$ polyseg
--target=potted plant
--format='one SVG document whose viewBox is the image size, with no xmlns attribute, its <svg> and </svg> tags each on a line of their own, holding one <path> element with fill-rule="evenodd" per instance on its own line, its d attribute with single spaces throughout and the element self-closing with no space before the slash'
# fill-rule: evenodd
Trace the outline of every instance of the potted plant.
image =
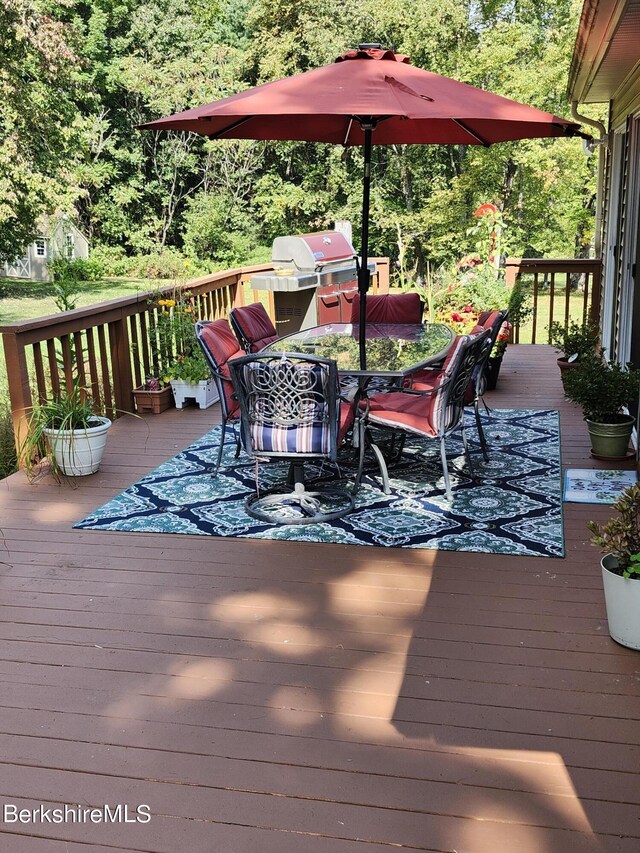
<svg viewBox="0 0 640 853">
<path fill-rule="evenodd" d="M 168 375 L 176 407 L 182 409 L 186 399 L 194 399 L 200 408 L 207 408 L 219 399 L 217 389 L 209 368 L 200 350 L 177 356 L 169 366 Z"/>
<path fill-rule="evenodd" d="M 171 387 L 176 407 L 182 408 L 186 399 L 194 399 L 201 408 L 207 408 L 218 400 L 217 390 L 209 368 L 203 356 L 195 335 L 194 323 L 195 307 L 190 291 L 176 288 L 171 299 L 166 297 L 155 299 L 152 303 L 156 309 L 155 326 L 151 335 L 152 353 L 154 363 L 163 365 L 160 374 L 160 386 L 166 385 Z"/>
<path fill-rule="evenodd" d="M 556 361 L 562 373 L 576 366 L 580 360 L 596 350 L 599 338 L 599 325 L 590 320 L 582 323 L 572 321 L 566 326 L 558 322 L 553 322 L 549 328 L 549 339 L 556 351 L 563 354 Z"/>
<path fill-rule="evenodd" d="M 172 390 L 169 384 L 163 385 L 158 377 L 148 376 L 145 380 L 144 384 L 133 390 L 133 394 L 136 406 L 136 409 L 139 414 L 158 414 L 164 411 L 173 405 Z"/>
<path fill-rule="evenodd" d="M 640 649 L 640 483 L 626 489 L 613 508 L 620 514 L 601 526 L 592 520 L 587 524 L 593 535 L 592 543 L 604 552 L 601 563 L 608 623 L 610 636 L 619 643 L 633 649 Z"/>
<path fill-rule="evenodd" d="M 634 420 L 632 416 L 622 412 L 638 399 L 640 380 L 640 372 L 630 364 L 624 366 L 616 362 L 607 362 L 600 353 L 594 352 L 582 356 L 576 368 L 566 373 L 564 381 L 565 396 L 582 407 L 584 417 L 587 423 L 591 440 L 593 457 L 613 460 L 626 458 Z"/>
<path fill-rule="evenodd" d="M 52 472 L 56 477 L 61 473 L 67 476 L 85 476 L 97 471 L 103 455 L 108 431 L 111 426 L 111 420 L 94 412 L 93 400 L 86 390 L 76 383 L 71 390 L 58 394 L 51 400 L 34 406 L 28 421 L 27 435 L 21 448 L 21 455 L 28 473 L 32 473 L 34 461 L 48 460 Z"/>
</svg>

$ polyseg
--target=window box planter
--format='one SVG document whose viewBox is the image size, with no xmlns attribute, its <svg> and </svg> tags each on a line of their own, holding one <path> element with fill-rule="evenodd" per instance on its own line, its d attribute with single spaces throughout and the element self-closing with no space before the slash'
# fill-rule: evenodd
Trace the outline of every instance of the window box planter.
<svg viewBox="0 0 640 853">
<path fill-rule="evenodd" d="M 136 406 L 136 409 L 139 414 L 158 414 L 173 406 L 173 399 L 172 390 L 169 386 L 159 390 L 148 390 L 141 386 L 133 390 L 133 394 Z"/>
<path fill-rule="evenodd" d="M 171 380 L 171 386 L 176 407 L 182 409 L 186 400 L 193 399 L 201 409 L 205 409 L 209 407 L 219 400 L 219 397 L 215 383 L 213 379 L 209 379 L 192 384 L 182 380 Z"/>
</svg>

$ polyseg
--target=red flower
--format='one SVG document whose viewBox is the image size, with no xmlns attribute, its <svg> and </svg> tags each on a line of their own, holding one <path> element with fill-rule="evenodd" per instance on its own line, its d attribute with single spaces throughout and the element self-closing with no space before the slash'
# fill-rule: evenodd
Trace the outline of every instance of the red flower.
<svg viewBox="0 0 640 853">
<path fill-rule="evenodd" d="M 471 305 L 467 305 L 463 308 L 463 312 L 466 313 L 472 313 L 474 309 L 473 308 Z"/>
<path fill-rule="evenodd" d="M 481 216 L 490 215 L 494 216 L 498 213 L 498 209 L 494 204 L 490 203 L 485 203 L 481 205 L 473 212 L 473 216 L 476 218 Z"/>
<path fill-rule="evenodd" d="M 456 322 L 463 322 L 464 318 L 458 313 L 454 311 L 451 315 L 451 319 Z"/>
</svg>

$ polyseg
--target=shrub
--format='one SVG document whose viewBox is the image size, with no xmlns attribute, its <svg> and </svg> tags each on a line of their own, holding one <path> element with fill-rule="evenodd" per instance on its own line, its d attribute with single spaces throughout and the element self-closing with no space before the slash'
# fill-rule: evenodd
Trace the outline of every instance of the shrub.
<svg viewBox="0 0 640 853">
<path fill-rule="evenodd" d="M 572 320 L 567 327 L 558 322 L 552 323 L 549 329 L 550 342 L 558 352 L 562 352 L 566 358 L 576 355 L 579 360 L 590 353 L 594 352 L 599 338 L 599 325 L 591 321 L 580 323 Z"/>
<path fill-rule="evenodd" d="M 619 566 L 618 573 L 627 578 L 634 575 L 640 579 L 640 483 L 625 490 L 617 502 L 612 507 L 619 513 L 619 517 L 614 517 L 602 526 L 593 521 L 588 522 L 588 527 L 593 535 L 592 544 L 598 547 L 606 554 L 612 554 L 617 557 Z"/>
<path fill-rule="evenodd" d="M 175 249 L 166 249 L 161 251 L 139 256 L 135 260 L 135 268 L 138 275 L 143 278 L 160 279 L 179 279 L 184 278 L 188 275 L 193 275 L 194 271 L 191 267 L 191 262 Z"/>
<path fill-rule="evenodd" d="M 630 363 L 624 366 L 616 362 L 607 362 L 596 352 L 584 356 L 575 369 L 567 372 L 564 378 L 565 397 L 582 407 L 584 419 L 598 423 L 619 423 L 622 419 L 621 410 L 637 401 L 640 387 L 640 370 L 634 369 Z"/>
<path fill-rule="evenodd" d="M 100 245 L 93 248 L 91 252 L 91 259 L 98 262 L 102 265 L 103 275 L 107 277 L 113 276 L 116 277 L 130 275 L 135 268 L 136 264 L 135 259 L 127 256 L 122 246 L 110 246 Z"/>
<path fill-rule="evenodd" d="M 0 479 L 7 477 L 17 469 L 17 459 L 14 440 L 14 436 L 12 418 L 10 410 L 6 402 L 0 400 Z"/>
<path fill-rule="evenodd" d="M 59 257 L 49 261 L 48 267 L 55 280 L 88 281 L 100 280 L 104 274 L 104 269 L 101 261 L 97 258 L 92 257 L 87 259 L 77 258 L 67 258 Z"/>
</svg>

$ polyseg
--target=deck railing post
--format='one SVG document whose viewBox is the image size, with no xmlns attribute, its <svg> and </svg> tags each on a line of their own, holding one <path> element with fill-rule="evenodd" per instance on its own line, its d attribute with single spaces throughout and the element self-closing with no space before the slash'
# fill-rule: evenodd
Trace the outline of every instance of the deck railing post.
<svg viewBox="0 0 640 853">
<path fill-rule="evenodd" d="M 130 343 L 126 316 L 117 320 L 109 323 L 109 333 L 114 402 L 114 407 L 122 412 L 134 412 L 133 401 L 133 379 L 131 365 L 131 358 Z"/>
<path fill-rule="evenodd" d="M 21 457 L 21 451 L 28 427 L 27 416 L 32 405 L 32 399 L 26 355 L 25 346 L 18 334 L 14 333 L 4 333 L 3 340 L 5 357 L 16 450 L 20 467 L 24 466 L 24 461 Z"/>
</svg>

